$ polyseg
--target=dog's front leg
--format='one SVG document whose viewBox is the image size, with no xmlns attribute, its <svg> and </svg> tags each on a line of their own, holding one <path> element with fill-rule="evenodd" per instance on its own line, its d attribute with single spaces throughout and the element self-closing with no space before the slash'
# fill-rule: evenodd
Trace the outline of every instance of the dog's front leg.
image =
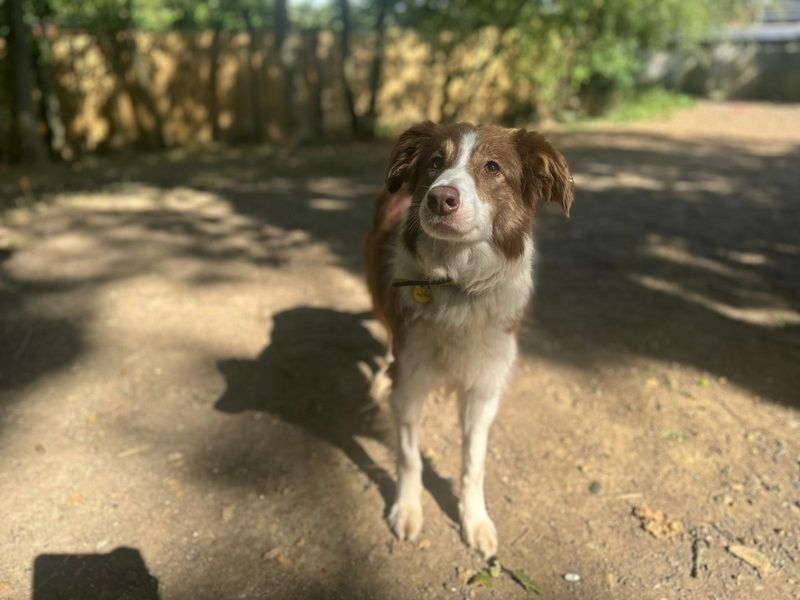
<svg viewBox="0 0 800 600">
<path fill-rule="evenodd" d="M 414 540 L 420 532 L 423 522 L 421 501 L 422 483 L 422 464 L 419 448 L 418 436 L 423 404 L 431 389 L 430 374 L 426 368 L 422 367 L 413 368 L 401 357 L 394 387 L 391 396 L 391 403 L 397 439 L 397 472 L 398 478 L 396 499 L 389 515 L 389 523 L 400 540 Z"/>
<path fill-rule="evenodd" d="M 487 512 L 484 495 L 485 459 L 490 428 L 499 407 L 500 391 L 488 391 L 470 390 L 463 395 L 463 449 L 462 494 L 460 509 L 463 536 L 470 547 L 477 549 L 487 558 L 495 555 L 497 550 L 497 533 L 493 522 Z"/>
<path fill-rule="evenodd" d="M 516 345 L 513 338 L 509 338 L 500 340 L 494 360 L 484 364 L 481 370 L 482 375 L 474 385 L 462 390 L 460 394 L 463 437 L 462 494 L 460 508 L 462 533 L 469 546 L 481 552 L 486 559 L 496 555 L 498 545 L 496 528 L 487 511 L 484 495 L 485 461 L 490 428 L 497 413 L 510 368 L 516 353 Z"/>
</svg>

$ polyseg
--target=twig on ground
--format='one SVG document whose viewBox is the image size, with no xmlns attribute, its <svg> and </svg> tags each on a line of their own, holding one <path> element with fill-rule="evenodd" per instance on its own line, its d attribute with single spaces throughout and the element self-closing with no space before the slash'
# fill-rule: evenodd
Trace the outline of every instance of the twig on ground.
<svg viewBox="0 0 800 600">
<path fill-rule="evenodd" d="M 524 537 L 528 532 L 528 528 L 526 526 L 521 533 L 510 543 L 511 548 L 512 547 Z"/>
<path fill-rule="evenodd" d="M 14 355 L 14 360 L 19 360 L 22 356 L 27 346 L 32 335 L 32 330 L 29 329 L 24 337 L 22 342 L 18 348 Z"/>
</svg>

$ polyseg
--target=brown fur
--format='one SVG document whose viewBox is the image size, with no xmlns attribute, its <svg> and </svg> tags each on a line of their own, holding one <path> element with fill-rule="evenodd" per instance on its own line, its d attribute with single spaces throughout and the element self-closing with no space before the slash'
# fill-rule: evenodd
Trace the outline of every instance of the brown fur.
<svg viewBox="0 0 800 600">
<path fill-rule="evenodd" d="M 389 267 L 395 242 L 397 238 L 397 228 L 411 202 L 411 195 L 404 186 L 391 194 L 386 187 L 377 198 L 372 230 L 367 235 L 365 242 L 365 253 L 368 287 L 372 297 L 374 314 L 387 328 L 390 332 L 396 328 L 397 322 L 396 315 L 397 311 L 396 290 L 391 287 L 391 271 Z"/>
<path fill-rule="evenodd" d="M 401 326 L 402 317 L 398 313 L 397 292 L 391 286 L 390 276 L 393 247 L 400 235 L 403 243 L 412 255 L 416 253 L 416 242 L 422 230 L 417 215 L 429 187 L 440 172 L 453 166 L 458 158 L 462 136 L 474 126 L 464 123 L 442 126 L 426 121 L 410 128 L 401 135 L 392 151 L 386 174 L 386 186 L 377 200 L 373 228 L 366 240 L 367 281 L 372 295 L 375 314 L 395 335 Z M 559 203 L 567 216 L 573 201 L 573 183 L 565 158 L 538 132 L 508 129 L 492 126 L 478 126 L 478 142 L 468 164 L 482 201 L 493 203 L 493 240 L 499 251 L 510 261 L 522 255 L 526 236 L 532 229 L 536 204 L 540 201 Z M 488 172 L 485 167 L 488 161 L 495 161 L 501 167 L 497 173 Z M 443 158 L 442 169 L 433 169 L 431 163 L 434 157 Z M 400 232 L 403 216 L 409 211 L 409 216 Z"/>
</svg>

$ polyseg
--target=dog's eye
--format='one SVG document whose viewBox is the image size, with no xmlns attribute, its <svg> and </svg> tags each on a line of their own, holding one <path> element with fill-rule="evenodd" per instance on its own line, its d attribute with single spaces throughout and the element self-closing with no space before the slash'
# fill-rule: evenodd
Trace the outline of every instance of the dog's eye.
<svg viewBox="0 0 800 600">
<path fill-rule="evenodd" d="M 485 164 L 484 168 L 487 173 L 494 174 L 499 172 L 500 168 L 498 164 L 494 161 L 489 161 Z"/>
<path fill-rule="evenodd" d="M 435 156 L 431 161 L 431 167 L 436 170 L 438 170 L 442 168 L 444 162 L 442 158 L 438 156 Z"/>
</svg>

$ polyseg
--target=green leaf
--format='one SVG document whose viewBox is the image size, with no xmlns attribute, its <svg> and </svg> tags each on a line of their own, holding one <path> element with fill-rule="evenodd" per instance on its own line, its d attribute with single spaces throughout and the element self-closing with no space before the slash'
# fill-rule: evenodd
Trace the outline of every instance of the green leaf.
<svg viewBox="0 0 800 600">
<path fill-rule="evenodd" d="M 502 572 L 502 567 L 498 560 L 495 557 L 490 563 L 488 567 L 488 571 L 492 578 L 496 578 L 500 576 Z"/>
<path fill-rule="evenodd" d="M 530 596 L 532 594 L 537 595 L 541 594 L 541 590 L 536 583 L 526 572 L 521 569 L 514 570 L 506 568 L 506 572 L 511 576 L 513 580 L 523 587 Z"/>
<path fill-rule="evenodd" d="M 478 585 L 490 588 L 493 586 L 493 580 L 501 575 L 503 568 L 497 559 L 493 558 L 486 567 L 485 567 L 468 581 L 468 585 Z"/>
<path fill-rule="evenodd" d="M 488 588 L 493 588 L 493 576 L 485 569 L 478 573 L 471 578 L 468 582 L 469 585 L 475 585 L 482 586 Z"/>
</svg>

